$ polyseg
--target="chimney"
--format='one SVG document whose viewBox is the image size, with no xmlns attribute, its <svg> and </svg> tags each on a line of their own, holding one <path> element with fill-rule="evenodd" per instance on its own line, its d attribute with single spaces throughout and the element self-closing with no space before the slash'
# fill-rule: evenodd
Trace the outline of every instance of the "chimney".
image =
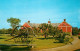
<svg viewBox="0 0 80 51">
<path fill-rule="evenodd" d="M 49 25 L 51 22 L 52 21 L 48 21 Z"/>
<path fill-rule="evenodd" d="M 64 22 L 66 22 L 66 19 L 64 19 Z"/>
<path fill-rule="evenodd" d="M 27 22 L 30 24 L 30 21 Z"/>
<path fill-rule="evenodd" d="M 49 17 L 49 19 L 48 24 L 52 23 L 51 22 Z"/>
</svg>

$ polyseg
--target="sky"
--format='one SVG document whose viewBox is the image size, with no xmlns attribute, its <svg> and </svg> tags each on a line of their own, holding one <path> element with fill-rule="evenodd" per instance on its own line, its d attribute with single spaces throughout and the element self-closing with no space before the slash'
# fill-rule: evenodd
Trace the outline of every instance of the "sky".
<svg viewBox="0 0 80 51">
<path fill-rule="evenodd" d="M 0 0 L 0 29 L 4 28 L 9 29 L 7 28 L 11 28 L 10 23 L 7 22 L 7 18 L 8 19 L 11 17 L 15 18 L 19 18 L 21 21 L 20 25 L 21 24 L 22 25 L 29 20 L 30 20 L 31 23 L 47 23 L 50 18 L 51 23 L 59 23 L 63 22 L 63 19 L 66 19 L 66 22 L 70 24 L 71 26 L 80 28 L 80 0 Z"/>
</svg>

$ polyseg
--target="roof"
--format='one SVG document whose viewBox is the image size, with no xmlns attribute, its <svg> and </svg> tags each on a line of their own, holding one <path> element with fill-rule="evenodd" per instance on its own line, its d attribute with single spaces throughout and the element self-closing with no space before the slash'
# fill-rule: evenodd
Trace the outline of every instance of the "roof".
<svg viewBox="0 0 80 51">
<path fill-rule="evenodd" d="M 22 25 L 25 27 L 37 27 L 35 28 L 39 27 L 40 24 L 32 23 L 27 23 L 27 22 Z"/>
<path fill-rule="evenodd" d="M 38 28 L 41 24 L 35 23 L 30 23 L 26 22 L 26 23 L 22 25 L 25 27 L 34 27 Z M 54 27 L 59 27 L 57 26 L 61 23 L 52 23 L 50 24 Z"/>
<path fill-rule="evenodd" d="M 28 24 L 26 23 L 22 25 L 25 27 L 32 27 Z"/>
<path fill-rule="evenodd" d="M 54 27 L 58 27 L 60 23 L 52 23 L 50 24 Z"/>
<path fill-rule="evenodd" d="M 32 27 L 37 27 L 35 28 L 39 27 L 40 24 L 34 23 L 33 23 L 28 24 Z"/>
<path fill-rule="evenodd" d="M 72 26 L 65 21 L 63 21 L 60 25 L 59 23 L 59 26 Z"/>
</svg>

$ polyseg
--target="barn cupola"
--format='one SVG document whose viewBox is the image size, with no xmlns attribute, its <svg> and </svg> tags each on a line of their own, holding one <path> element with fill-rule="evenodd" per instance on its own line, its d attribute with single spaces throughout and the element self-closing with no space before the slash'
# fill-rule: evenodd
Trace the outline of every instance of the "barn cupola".
<svg viewBox="0 0 80 51">
<path fill-rule="evenodd" d="M 48 24 L 52 23 L 51 22 L 49 18 Z"/>
<path fill-rule="evenodd" d="M 30 21 L 28 21 L 28 24 L 30 24 Z"/>
<path fill-rule="evenodd" d="M 66 22 L 66 19 L 64 19 L 64 22 Z"/>
</svg>

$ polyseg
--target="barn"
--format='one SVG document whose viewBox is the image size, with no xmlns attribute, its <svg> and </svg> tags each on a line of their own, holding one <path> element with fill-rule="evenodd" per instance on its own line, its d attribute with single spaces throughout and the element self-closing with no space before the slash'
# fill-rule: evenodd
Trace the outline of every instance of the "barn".
<svg viewBox="0 0 80 51">
<path fill-rule="evenodd" d="M 66 19 L 63 19 L 65 20 L 61 23 L 51 23 L 49 20 L 47 24 L 50 24 L 54 27 L 58 27 L 58 29 L 64 31 L 62 32 L 66 32 L 71 33 L 72 36 L 72 26 L 66 22 Z M 41 24 L 34 23 L 30 23 L 30 21 L 27 22 L 22 25 L 25 27 L 32 28 L 34 27 L 38 28 L 40 24 L 41 26 Z M 42 28 L 41 31 L 42 33 Z M 22 28 L 23 30 L 23 27 Z"/>
<path fill-rule="evenodd" d="M 22 25 L 27 28 L 31 28 L 35 27 L 38 28 L 40 24 L 32 23 L 30 23 L 30 21 L 27 22 Z M 23 28 L 23 27 L 22 26 L 22 28 Z"/>
<path fill-rule="evenodd" d="M 64 19 L 64 21 L 58 25 L 58 29 L 64 31 L 62 32 L 66 32 L 71 33 L 72 36 L 72 26 L 66 22 L 66 19 Z"/>
<path fill-rule="evenodd" d="M 27 21 L 29 22 L 22 25 L 27 28 L 33 28 L 29 25 L 30 21 Z M 22 26 L 21 29 L 24 29 Z"/>
</svg>

